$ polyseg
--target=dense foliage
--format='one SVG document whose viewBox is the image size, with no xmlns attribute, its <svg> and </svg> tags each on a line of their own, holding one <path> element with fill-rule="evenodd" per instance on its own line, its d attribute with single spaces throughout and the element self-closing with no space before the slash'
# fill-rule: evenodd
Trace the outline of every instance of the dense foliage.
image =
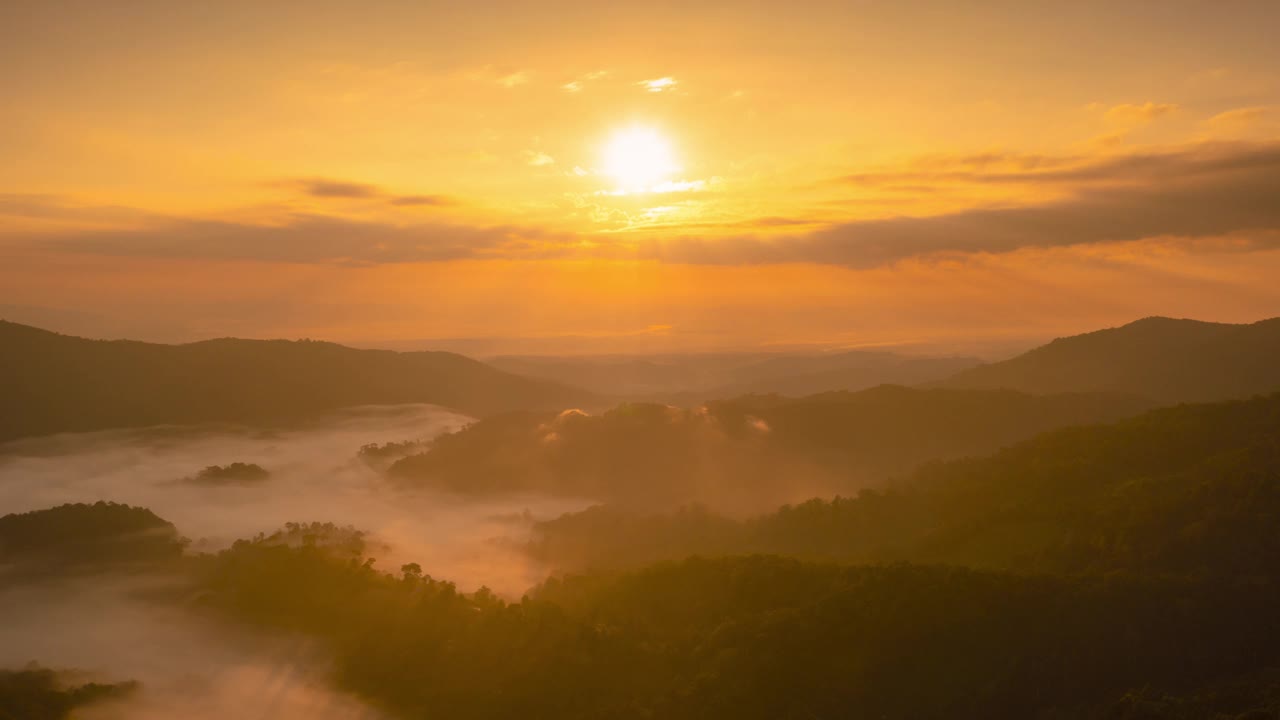
<svg viewBox="0 0 1280 720">
<path fill-rule="evenodd" d="M 357 456 L 361 461 L 378 470 L 385 470 L 396 461 L 404 457 L 425 451 L 428 445 L 425 441 L 410 441 L 371 443 L 361 446 L 357 452 Z"/>
<path fill-rule="evenodd" d="M 751 396 L 688 410 L 659 405 L 625 404 L 600 415 L 523 413 L 492 417 L 437 439 L 427 452 L 401 459 L 390 468 L 393 476 L 465 493 L 547 492 L 649 508 L 668 508 L 693 501 L 738 511 L 754 511 L 803 498 L 858 490 L 929 461 L 990 452 L 1045 430 L 1130 416 L 1150 407 L 1144 399 L 1115 395 L 1068 395 L 1040 397 L 1005 391 L 923 390 L 885 386 L 854 393 L 829 393 L 796 400 L 772 396 Z"/>
<path fill-rule="evenodd" d="M 1133 717 L 1134 703 L 1178 705 L 1177 697 L 1215 700 L 1226 713 L 1248 711 L 1266 702 L 1270 675 L 1249 676 L 1280 663 L 1279 584 L 1257 579 L 1205 581 L 1174 578 L 1017 576 L 942 566 L 843 567 L 761 556 L 685 561 L 620 576 L 590 575 L 549 582 L 519 603 L 506 604 L 483 590 L 469 597 L 407 565 L 398 577 L 380 573 L 360 557 L 322 547 L 243 542 L 207 563 L 207 603 L 251 622 L 317 635 L 329 641 L 337 656 L 336 681 L 402 717 L 711 718 L 865 717 L 950 718 L 1101 717 L 1119 707 Z M 1226 681 L 1248 686 L 1230 698 L 1207 688 Z"/>
<path fill-rule="evenodd" d="M 948 387 L 981 389 L 1006 388 L 1037 393 L 1115 391 L 1136 393 L 1165 402 L 1201 402 L 1234 399 L 1280 390 L 1280 362 L 1280 317 L 1243 325 L 1154 317 L 1150 317 L 1122 326 L 1059 339 L 1009 360 L 962 371 L 940 384 Z"/>
<path fill-rule="evenodd" d="M 88 569 L 109 566 L 141 566 L 171 563 L 180 558 L 187 543 L 172 524 L 160 518 L 148 509 L 100 501 L 93 504 L 68 504 L 48 509 L 0 517 L 0 564 L 24 571 L 55 571 L 80 568 Z"/>
<path fill-rule="evenodd" d="M 186 481 L 194 484 L 214 486 L 254 484 L 267 480 L 271 473 L 261 466 L 254 463 L 233 462 L 225 466 L 215 465 L 207 466 Z"/>
<path fill-rule="evenodd" d="M 0 518 L 0 550 L 6 560 L 48 558 L 101 567 L 162 558 L 188 581 L 179 601 L 221 620 L 268 632 L 300 633 L 320 640 L 332 652 L 332 682 L 397 717 L 618 719 L 933 718 L 1164 720 L 1274 718 L 1280 706 L 1280 394 L 1240 401 L 1161 409 L 1116 424 L 1063 429 L 1019 443 L 989 457 L 934 463 L 884 488 L 830 501 L 812 500 L 742 522 L 696 508 L 649 514 L 601 507 L 543 524 L 530 552 L 553 563 L 594 570 L 554 577 L 513 603 L 483 589 L 467 594 L 409 562 L 393 574 L 377 569 L 377 550 L 358 529 L 326 523 L 293 524 L 237 543 L 216 555 L 186 555 L 174 528 L 146 510 L 113 504 L 73 505 Z M 654 406 L 630 406 L 600 419 L 569 413 L 531 426 L 539 433 L 580 433 L 580 442 L 605 442 L 612 434 L 679 444 L 700 415 Z M 464 458 L 486 446 L 510 453 L 497 464 L 529 461 L 528 417 L 508 416 L 449 437 L 437 446 Z M 4 706 L 65 712 L 61 692 L 32 675 Z M 719 438 L 756 437 L 774 400 L 756 400 L 733 433 L 719 428 Z M 625 459 L 646 462 L 640 449 Z"/>
<path fill-rule="evenodd" d="M 744 522 L 731 521 L 694 508 L 674 514 L 636 514 L 617 509 L 596 508 L 541 524 L 530 550 L 541 559 L 561 567 L 632 566 L 695 554 L 762 552 L 850 562 L 909 561 L 1056 572 L 1110 571 L 1210 574 L 1280 575 L 1280 450 L 1280 398 L 1279 394 L 1252 400 L 1161 409 L 1114 425 L 1073 428 L 1043 435 L 986 458 L 933 464 L 883 490 L 863 490 L 856 497 L 813 500 Z"/>
<path fill-rule="evenodd" d="M 0 670 L 0 720 L 63 720 L 70 717 L 74 709 L 99 701 L 126 696 L 136 688 L 136 683 L 129 682 L 112 684 L 88 683 L 76 685 L 63 682 L 58 673 L 46 668 L 29 667 L 21 670 Z"/>
</svg>

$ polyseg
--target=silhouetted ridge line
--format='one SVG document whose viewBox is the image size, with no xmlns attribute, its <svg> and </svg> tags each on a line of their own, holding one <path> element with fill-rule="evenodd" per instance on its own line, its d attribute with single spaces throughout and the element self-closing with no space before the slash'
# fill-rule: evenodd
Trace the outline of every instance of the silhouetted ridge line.
<svg viewBox="0 0 1280 720">
<path fill-rule="evenodd" d="M 375 404 L 432 403 L 479 415 L 525 408 L 557 409 L 590 401 L 590 393 L 556 383 L 520 377 L 453 353 L 353 349 L 332 343 L 307 341 L 219 339 L 181 345 L 166 345 L 124 340 L 88 340 L 0 320 L 0 397 L 5 397 L 6 411 L 0 418 L 0 441 L 52 433 L 153 425 L 222 422 L 261 424 L 295 421 L 345 407 Z"/>
<path fill-rule="evenodd" d="M 1079 392 L 1129 392 L 1168 402 L 1201 402 L 1240 398 L 1280 389 L 1280 317 L 1242 325 L 1150 316 L 1126 325 L 1058 339 L 1014 358 L 965 370 L 937 384 L 942 387 L 983 389 L 1006 388 L 1035 393 Z"/>
</svg>

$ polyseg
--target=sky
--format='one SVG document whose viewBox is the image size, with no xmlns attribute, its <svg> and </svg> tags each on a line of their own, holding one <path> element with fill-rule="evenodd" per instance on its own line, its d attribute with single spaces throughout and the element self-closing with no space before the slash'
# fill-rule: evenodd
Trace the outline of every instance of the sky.
<svg viewBox="0 0 1280 720">
<path fill-rule="evenodd" d="M 979 352 L 1161 315 L 1246 323 L 1280 314 L 1280 2 L 1003 2 L 384 2 L 0 0 L 0 317 L 85 335 L 175 342 L 222 336 L 312 338 L 386 347 L 443 347 L 457 339 L 482 339 L 493 352 L 657 352 L 771 348 L 896 346 Z"/>
</svg>

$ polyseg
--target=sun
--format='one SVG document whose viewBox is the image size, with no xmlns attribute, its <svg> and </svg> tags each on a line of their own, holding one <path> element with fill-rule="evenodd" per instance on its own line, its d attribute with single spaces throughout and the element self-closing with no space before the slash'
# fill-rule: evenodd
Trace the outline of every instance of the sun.
<svg viewBox="0 0 1280 720">
<path fill-rule="evenodd" d="M 670 175 L 678 170 L 670 145 L 664 137 L 654 129 L 643 127 L 632 127 L 616 131 L 609 139 L 604 149 L 604 170 L 616 183 L 619 190 L 627 192 L 643 192 L 668 179 Z"/>
</svg>

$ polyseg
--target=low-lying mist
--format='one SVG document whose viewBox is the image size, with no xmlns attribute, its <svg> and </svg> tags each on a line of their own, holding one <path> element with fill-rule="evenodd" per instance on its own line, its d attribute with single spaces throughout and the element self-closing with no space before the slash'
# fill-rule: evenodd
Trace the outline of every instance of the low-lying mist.
<svg viewBox="0 0 1280 720">
<path fill-rule="evenodd" d="M 174 593 L 173 580 L 144 576 L 128 578 L 104 575 L 13 586 L 0 590 L 0 612 L 6 619 L 0 635 L 0 668 L 20 668 L 33 661 L 57 669 L 73 668 L 75 682 L 139 681 L 139 687 L 120 699 L 94 703 L 75 712 L 80 720 L 222 720 L 226 718 L 306 720 L 378 720 L 384 716 L 355 698 L 333 689 L 323 681 L 328 659 L 317 645 L 301 637 L 253 635 L 243 628 L 201 617 L 180 604 L 159 601 L 152 595 Z"/>
<path fill-rule="evenodd" d="M 152 509 L 192 541 L 187 552 L 217 552 L 239 539 L 272 532 L 289 522 L 326 521 L 367 531 L 371 554 L 384 571 L 396 572 L 401 563 L 413 562 L 468 592 L 485 585 L 502 596 L 517 597 L 545 574 L 519 550 L 533 522 L 584 507 L 582 502 L 531 497 L 468 499 L 428 490 L 409 490 L 384 480 L 378 457 L 358 451 L 370 443 L 421 442 L 469 422 L 470 418 L 430 405 L 360 408 L 296 428 L 265 430 L 233 426 L 169 427 L 58 435 L 10 444 L 0 449 L 0 514 L 20 513 L 70 503 L 117 502 Z M 302 638 L 256 631 L 201 614 L 181 581 L 167 576 L 118 574 L 26 576 L 0 574 L 0 669 L 17 670 L 33 662 L 57 670 L 74 670 L 74 682 L 139 682 L 137 691 L 76 710 L 76 717 L 92 720 L 184 718 L 211 720 L 229 717 L 325 720 L 371 720 L 383 716 L 358 700 L 333 689 L 325 682 L 328 662 L 321 648 Z"/>
<path fill-rule="evenodd" d="M 357 456 L 366 444 L 426 440 L 466 424 L 471 419 L 431 405 L 360 408 L 300 427 L 272 431 L 231 426 L 190 428 L 172 427 L 60 435 L 15 443 L 0 448 L 0 508 L 11 514 L 63 504 L 104 500 L 145 507 L 173 523 L 192 543 L 192 551 L 216 551 L 239 539 L 278 529 L 287 522 L 329 521 L 368 532 L 381 568 L 393 572 L 402 562 L 417 562 L 432 575 L 449 579 L 465 592 L 484 585 L 501 594 L 516 596 L 541 579 L 540 569 L 530 566 L 510 541 L 519 541 L 533 518 L 548 518 L 585 506 L 583 502 L 527 496 L 468 498 L 386 482 L 379 469 Z M 200 475 L 213 465 L 225 469 L 235 463 L 260 466 L 269 475 L 249 482 L 203 482 Z"/>
</svg>

